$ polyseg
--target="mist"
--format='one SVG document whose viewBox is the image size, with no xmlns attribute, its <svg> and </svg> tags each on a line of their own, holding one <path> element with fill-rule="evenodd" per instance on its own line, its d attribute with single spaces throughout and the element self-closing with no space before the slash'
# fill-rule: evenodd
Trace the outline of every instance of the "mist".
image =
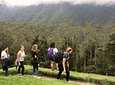
<svg viewBox="0 0 115 85">
<path fill-rule="evenodd" d="M 115 3 L 115 0 L 54 0 L 56 1 L 52 0 L 1 0 L 0 3 L 0 4 L 4 4 L 8 6 L 26 6 L 33 5 L 46 4 L 55 4 L 67 2 L 73 4 L 73 5 L 82 4 L 89 4 L 94 3 L 98 5 L 109 4 L 111 5 Z"/>
</svg>

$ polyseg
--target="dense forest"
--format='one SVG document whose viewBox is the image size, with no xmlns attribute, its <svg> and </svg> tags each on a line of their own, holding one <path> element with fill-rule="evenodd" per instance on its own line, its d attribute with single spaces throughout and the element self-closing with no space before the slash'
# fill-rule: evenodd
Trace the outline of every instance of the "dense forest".
<svg viewBox="0 0 115 85">
<path fill-rule="evenodd" d="M 18 6 L 12 7 L 8 7 L 4 4 L 0 4 L 0 21 L 10 22 L 19 23 L 27 21 L 28 22 L 33 24 L 42 23 L 57 25 L 63 22 L 63 18 L 67 19 L 72 22 L 72 26 L 76 26 L 80 25 L 81 26 L 85 26 L 85 22 L 87 21 L 89 22 L 93 21 L 92 24 L 94 25 L 99 23 L 103 25 L 104 26 L 109 25 L 115 23 L 115 5 L 111 5 L 107 4 L 103 5 L 96 5 L 95 3 L 89 4 L 82 4 L 74 5 L 70 3 L 62 3 L 58 4 L 44 4 L 28 6 L 21 6 L 23 7 Z"/>
<path fill-rule="evenodd" d="M 100 24 L 92 25 L 92 22 L 86 22 L 86 26 L 85 27 L 79 26 L 74 26 L 70 25 L 73 24 L 66 19 L 64 19 L 62 23 L 57 26 L 52 24 L 47 25 L 42 23 L 34 24 L 29 23 L 27 22 L 23 22 L 19 24 L 12 23 L 8 23 L 1 21 L 0 24 L 0 51 L 2 51 L 4 46 L 8 46 L 9 48 L 10 56 L 10 60 L 11 66 L 14 66 L 14 62 L 16 58 L 17 52 L 19 51 L 19 47 L 20 45 L 24 45 L 26 54 L 27 55 L 25 59 L 24 64 L 30 65 L 31 53 L 31 49 L 33 44 L 38 44 L 38 54 L 40 65 L 41 67 L 50 68 L 50 63 L 47 57 L 47 53 L 49 46 L 51 42 L 55 42 L 56 44 L 57 49 L 60 50 L 65 51 L 67 47 L 72 47 L 73 51 L 72 54 L 69 55 L 70 70 L 81 72 L 84 72 L 110 75 L 115 75 L 115 71 L 114 73 L 115 67 L 115 24 L 109 25 L 105 27 L 104 27 Z M 2 67 L 0 63 L 0 68 Z"/>
<path fill-rule="evenodd" d="M 69 61 L 70 67 L 69 69 L 73 71 L 83 72 L 90 73 L 94 73 L 106 75 L 115 75 L 115 23 L 114 25 L 115 20 L 114 19 L 115 15 L 114 5 L 109 6 L 107 5 L 82 4 L 80 5 L 72 5 L 68 3 L 64 3 L 62 4 L 58 4 L 42 5 L 44 4 L 34 6 L 18 7 L 8 7 L 5 5 L 1 4 L 0 7 L 0 52 L 2 51 L 4 46 L 9 46 L 10 60 L 11 67 L 14 66 L 14 62 L 16 58 L 20 45 L 24 45 L 25 47 L 26 57 L 24 63 L 26 65 L 30 65 L 31 53 L 31 49 L 33 44 L 38 44 L 38 55 L 41 68 L 42 67 L 46 68 L 50 68 L 50 63 L 47 57 L 47 54 L 49 46 L 51 42 L 55 42 L 56 44 L 57 49 L 60 50 L 65 51 L 67 47 L 71 47 L 73 50 L 72 54 L 69 55 Z M 0 61 L 0 68 L 2 67 Z"/>
</svg>

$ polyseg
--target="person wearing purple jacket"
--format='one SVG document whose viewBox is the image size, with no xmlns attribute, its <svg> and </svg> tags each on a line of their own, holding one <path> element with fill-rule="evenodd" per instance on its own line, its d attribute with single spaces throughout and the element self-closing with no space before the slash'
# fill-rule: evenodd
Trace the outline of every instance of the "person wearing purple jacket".
<svg viewBox="0 0 115 85">
<path fill-rule="evenodd" d="M 51 49 L 53 49 L 53 54 L 56 54 L 58 51 L 56 47 L 55 49 L 55 43 L 53 41 L 50 45 L 50 49 L 49 47 L 48 51 Z M 53 64 L 54 64 L 54 60 L 52 56 L 50 59 L 49 57 L 49 59 L 51 63 L 51 67 L 52 71 L 54 71 Z M 59 71 L 58 64 L 57 62 L 56 65 L 57 71 Z"/>
</svg>

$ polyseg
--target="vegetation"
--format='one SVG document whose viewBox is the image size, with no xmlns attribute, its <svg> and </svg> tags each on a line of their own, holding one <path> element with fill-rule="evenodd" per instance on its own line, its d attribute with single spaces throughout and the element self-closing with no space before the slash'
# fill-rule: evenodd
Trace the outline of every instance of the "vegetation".
<svg viewBox="0 0 115 85">
<path fill-rule="evenodd" d="M 114 65 L 115 60 L 114 56 L 115 56 L 114 48 L 115 40 L 114 35 L 115 37 L 115 30 L 114 32 L 115 25 L 113 24 L 105 27 L 100 24 L 92 25 L 92 22 L 86 22 L 86 26 L 85 27 L 79 26 L 73 26 L 71 25 L 72 23 L 65 19 L 64 19 L 62 24 L 61 22 L 58 26 L 50 24 L 48 25 L 40 23 L 36 24 L 32 24 L 27 22 L 23 22 L 18 25 L 19 24 L 12 23 L 8 23 L 1 21 L 0 24 L 0 48 L 0 52 L 2 51 L 4 46 L 8 46 L 9 47 L 10 59 L 10 67 L 14 66 L 14 62 L 18 53 L 20 44 L 25 46 L 26 57 L 24 63 L 26 65 L 32 65 L 30 64 L 31 54 L 31 49 L 33 44 L 38 44 L 38 56 L 41 67 L 48 68 L 50 68 L 50 63 L 48 58 L 47 57 L 47 53 L 49 46 L 51 42 L 55 42 L 56 44 L 57 49 L 60 50 L 65 51 L 67 47 L 72 47 L 73 51 L 72 54 L 69 55 L 69 62 L 70 66 L 69 70 L 74 71 L 80 72 L 93 73 L 105 75 L 115 75 L 115 71 L 114 73 L 115 67 L 115 63 Z M 0 63 L 0 68 L 2 68 L 1 64 Z"/>
<path fill-rule="evenodd" d="M 30 76 L 10 76 L 8 77 L 0 76 L 1 81 L 0 84 L 3 85 L 7 85 L 5 84 L 10 85 L 20 85 L 18 84 L 27 85 L 34 85 L 32 84 L 37 85 L 37 84 L 44 85 L 57 85 L 61 84 L 66 85 L 72 85 L 70 84 L 74 85 L 78 85 L 80 84 L 73 83 L 69 83 L 65 81 L 60 80 L 60 81 L 55 80 L 49 81 L 50 80 L 45 80 L 34 78 Z"/>
<path fill-rule="evenodd" d="M 6 79 L 10 82 L 8 83 L 12 83 L 14 84 L 18 82 L 23 84 L 27 84 L 28 82 L 33 83 L 31 82 L 35 83 L 33 84 L 40 83 L 44 85 L 45 81 L 46 83 L 48 82 L 40 79 L 41 82 L 36 82 L 36 80 L 36 79 L 26 75 L 27 74 L 31 75 L 32 71 L 32 66 L 28 65 L 25 65 L 25 69 L 24 73 L 25 73 L 24 77 L 22 76 L 13 76 L 18 74 L 17 73 L 19 72 L 15 71 L 15 67 L 9 68 L 9 72 L 8 73 L 13 75 L 8 77 L 3 77 L 4 73 L 2 69 L 0 69 L 0 76 L 1 74 L 0 78 L 2 81 L 1 83 L 0 81 L 0 83 L 4 84 L 8 82 L 4 82 L 5 79 L 6 81 Z M 88 73 L 82 73 L 78 72 L 70 71 L 70 79 L 75 80 L 86 81 L 94 83 L 106 84 L 110 85 L 114 85 L 115 83 L 115 77 L 110 76 L 106 76 Z M 58 73 L 57 71 L 53 71 L 52 73 L 51 69 L 43 68 L 39 67 L 39 74 L 37 75 L 42 76 L 47 76 L 54 77 L 56 78 Z M 51 82 L 51 85 L 55 83 L 58 83 L 59 82 L 63 84 L 63 83 L 67 84 L 66 83 L 65 81 L 60 81 L 62 80 L 58 81 L 57 80 L 55 81 L 53 80 L 48 83 L 49 85 Z M 62 73 L 61 78 L 61 79 L 65 78 L 65 73 Z M 10 79 L 14 80 L 14 82 L 9 81 Z M 37 79 L 37 81 L 39 81 L 39 79 Z M 72 85 L 75 83 L 71 83 Z M 24 80 L 24 82 L 21 81 Z M 2 83 L 3 81 L 4 83 Z M 70 84 L 69 82 L 68 84 Z M 18 80 L 20 81 L 17 81 Z"/>
<path fill-rule="evenodd" d="M 104 26 L 106 26 L 115 23 L 115 5 L 106 4 L 104 5 L 98 5 L 91 3 L 93 4 L 84 4 L 74 5 L 70 3 L 61 3 L 59 4 L 44 4 L 28 6 L 18 7 L 15 6 L 14 8 L 10 7 L 8 7 L 4 4 L 0 4 L 0 22 L 2 19 L 2 21 L 18 23 L 19 25 L 19 23 L 27 21 L 27 22 L 35 24 L 42 23 L 58 25 L 58 24 L 63 22 L 63 18 L 65 18 L 72 22 L 72 26 L 77 26 L 79 25 L 84 27 L 85 26 L 86 26 L 85 22 L 87 21 L 89 22 L 93 21 L 93 25 L 100 23 L 101 24 Z"/>
</svg>

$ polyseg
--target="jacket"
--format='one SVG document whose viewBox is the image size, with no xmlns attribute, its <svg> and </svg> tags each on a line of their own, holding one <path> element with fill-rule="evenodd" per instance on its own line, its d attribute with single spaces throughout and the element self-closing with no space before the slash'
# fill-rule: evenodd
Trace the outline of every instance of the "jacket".
<svg viewBox="0 0 115 85">
<path fill-rule="evenodd" d="M 2 65 L 3 71 L 6 70 L 7 66 L 10 66 L 9 60 L 10 59 L 6 58 L 2 60 Z"/>
</svg>

